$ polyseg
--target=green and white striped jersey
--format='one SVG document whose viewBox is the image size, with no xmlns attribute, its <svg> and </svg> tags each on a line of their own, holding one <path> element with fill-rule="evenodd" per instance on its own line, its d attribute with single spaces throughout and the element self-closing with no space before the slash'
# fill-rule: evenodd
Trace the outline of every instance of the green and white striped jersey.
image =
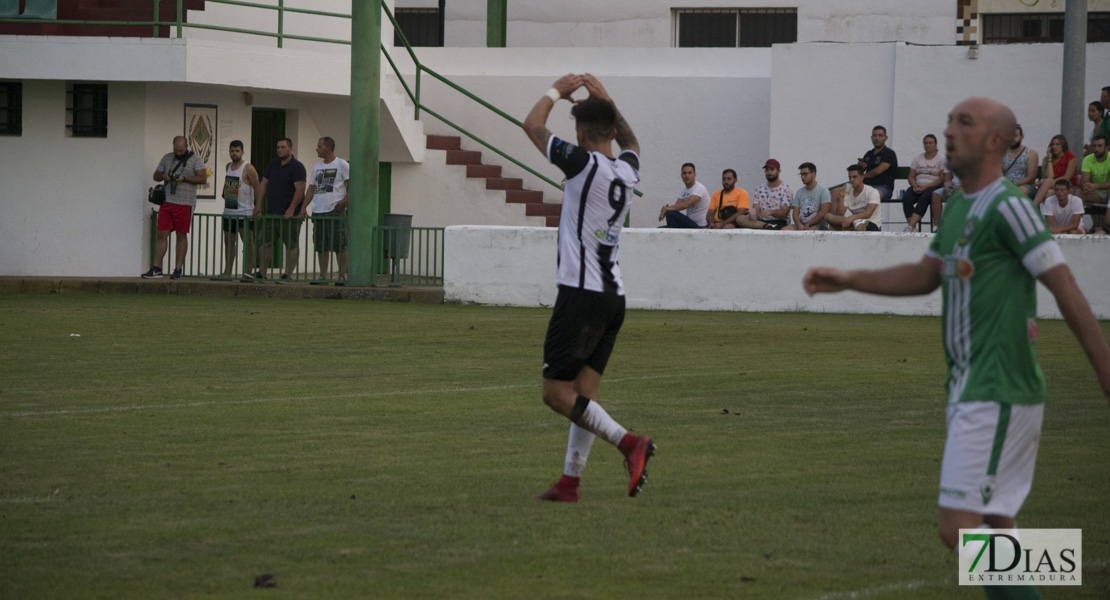
<svg viewBox="0 0 1110 600">
<path fill-rule="evenodd" d="M 950 403 L 962 401 L 992 401 L 1006 403 L 1031 404 L 1044 402 L 1045 379 L 1036 358 L 1036 276 L 1064 261 L 1038 210 L 1011 182 L 1001 178 L 975 194 L 967 195 L 959 191 L 948 200 L 941 224 L 925 254 L 942 261 L 941 273 L 943 297 L 943 334 L 948 372 L 946 383 Z"/>
</svg>

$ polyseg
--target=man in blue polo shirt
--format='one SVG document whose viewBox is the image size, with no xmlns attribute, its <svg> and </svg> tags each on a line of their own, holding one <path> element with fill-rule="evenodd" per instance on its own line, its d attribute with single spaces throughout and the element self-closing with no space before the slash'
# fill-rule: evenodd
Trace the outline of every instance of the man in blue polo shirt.
<svg viewBox="0 0 1110 600">
<path fill-rule="evenodd" d="M 298 216 L 298 210 L 305 193 L 307 176 L 305 167 L 292 155 L 292 141 L 288 138 L 281 138 L 276 145 L 277 157 L 270 162 L 265 171 L 261 182 L 259 199 L 255 206 L 254 216 L 262 215 L 262 205 L 266 206 L 266 215 L 260 227 L 262 243 L 262 270 L 254 274 L 257 279 L 263 278 L 271 265 L 272 250 L 274 241 L 282 242 L 286 248 L 285 271 L 278 281 L 289 281 L 295 269 L 299 253 L 300 220 Z"/>
</svg>

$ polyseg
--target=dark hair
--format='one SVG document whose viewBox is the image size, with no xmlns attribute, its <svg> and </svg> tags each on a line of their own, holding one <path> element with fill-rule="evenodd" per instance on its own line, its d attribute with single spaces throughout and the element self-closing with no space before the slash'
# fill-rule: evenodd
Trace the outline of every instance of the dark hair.
<svg viewBox="0 0 1110 600">
<path fill-rule="evenodd" d="M 1108 93 L 1110 93 L 1110 86 L 1107 86 L 1100 89 Z"/>
<path fill-rule="evenodd" d="M 685 169 L 688 165 L 696 174 L 696 169 L 695 165 L 691 162 L 687 162 L 682 165 L 680 170 Z"/>
<path fill-rule="evenodd" d="M 864 171 L 862 167 L 861 167 L 857 164 L 852 164 L 846 169 L 849 173 L 853 172 L 857 172 L 861 174 L 865 172 Z"/>
<path fill-rule="evenodd" d="M 597 98 L 590 98 L 573 106 L 571 113 L 576 120 L 576 126 L 584 132 L 586 138 L 594 142 L 602 142 L 608 140 L 614 131 L 616 122 L 616 113 L 611 103 Z"/>
<path fill-rule="evenodd" d="M 293 143 L 291 139 L 287 137 L 284 137 L 277 140 L 277 143 L 283 142 L 283 141 L 287 143 L 291 149 L 293 145 Z"/>
<path fill-rule="evenodd" d="M 1070 187 L 1070 183 L 1068 179 L 1062 178 L 1055 180 L 1054 185 L 1054 187 L 1059 186 L 1065 186 Z"/>
<path fill-rule="evenodd" d="M 234 140 L 229 144 L 229 148 L 238 148 L 243 149 L 244 145 L 242 141 L 240 140 Z"/>
<path fill-rule="evenodd" d="M 1106 110 L 1104 105 L 1098 100 L 1093 101 L 1088 105 L 1095 107 L 1099 114 L 1103 114 Z"/>
<path fill-rule="evenodd" d="M 1092 145 L 1094 141 L 1101 140 L 1108 146 L 1110 146 L 1110 136 L 1103 134 L 1093 136 L 1092 141 Z"/>
<path fill-rule="evenodd" d="M 1022 134 L 1023 137 L 1024 135 L 1023 128 L 1021 124 L 1016 124 L 1016 132 Z"/>
<path fill-rule="evenodd" d="M 926 139 L 932 138 L 934 142 L 937 142 L 937 137 L 933 134 L 929 133 L 931 134 L 926 134 L 923 139 L 923 141 Z"/>
<path fill-rule="evenodd" d="M 334 139 L 328 136 L 325 136 L 320 138 L 320 139 L 330 151 L 334 152 L 335 148 L 335 143 Z"/>
<path fill-rule="evenodd" d="M 729 168 L 725 169 L 722 173 L 722 177 L 723 175 L 731 173 L 734 179 L 738 178 L 737 177 L 737 173 L 733 169 Z M 692 163 L 691 166 L 693 166 Z"/>
<path fill-rule="evenodd" d="M 1051 141 L 1059 140 L 1061 144 L 1062 151 L 1065 155 L 1069 150 L 1068 143 L 1066 137 L 1062 134 L 1057 134 L 1051 138 Z"/>
<path fill-rule="evenodd" d="M 873 127 L 872 132 L 876 130 L 882 130 L 884 134 L 887 134 L 887 131 L 885 127 L 881 125 L 875 125 L 877 126 Z"/>
<path fill-rule="evenodd" d="M 816 173 L 816 168 L 814 164 L 810 162 L 805 162 L 798 166 L 798 170 L 804 169 L 808 169 L 814 173 Z"/>
</svg>

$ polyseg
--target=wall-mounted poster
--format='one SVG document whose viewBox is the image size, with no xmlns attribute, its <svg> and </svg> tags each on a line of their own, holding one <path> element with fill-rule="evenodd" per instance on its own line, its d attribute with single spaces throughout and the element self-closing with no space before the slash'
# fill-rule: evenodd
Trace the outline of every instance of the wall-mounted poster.
<svg viewBox="0 0 1110 600">
<path fill-rule="evenodd" d="M 215 199 L 216 180 L 217 142 L 217 105 L 185 104 L 185 135 L 189 149 L 201 158 L 206 166 L 208 181 L 204 186 L 198 186 L 197 197 L 203 199 Z"/>
</svg>

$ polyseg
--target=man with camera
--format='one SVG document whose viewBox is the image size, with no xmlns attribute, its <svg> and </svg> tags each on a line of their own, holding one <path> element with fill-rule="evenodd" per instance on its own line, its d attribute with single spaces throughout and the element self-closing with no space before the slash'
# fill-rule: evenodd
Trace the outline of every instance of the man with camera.
<svg viewBox="0 0 1110 600">
<path fill-rule="evenodd" d="M 163 156 L 153 175 L 153 181 L 164 183 L 165 200 L 158 211 L 156 250 L 151 268 L 140 276 L 144 278 L 159 278 L 163 276 L 162 263 L 168 244 L 168 238 L 171 231 L 176 231 L 175 267 L 170 279 L 181 279 L 184 260 L 188 249 L 187 236 L 189 232 L 193 211 L 196 205 L 197 186 L 207 183 L 207 171 L 204 162 L 194 153 L 188 150 L 186 137 L 176 136 L 173 141 L 173 151 Z"/>
</svg>

